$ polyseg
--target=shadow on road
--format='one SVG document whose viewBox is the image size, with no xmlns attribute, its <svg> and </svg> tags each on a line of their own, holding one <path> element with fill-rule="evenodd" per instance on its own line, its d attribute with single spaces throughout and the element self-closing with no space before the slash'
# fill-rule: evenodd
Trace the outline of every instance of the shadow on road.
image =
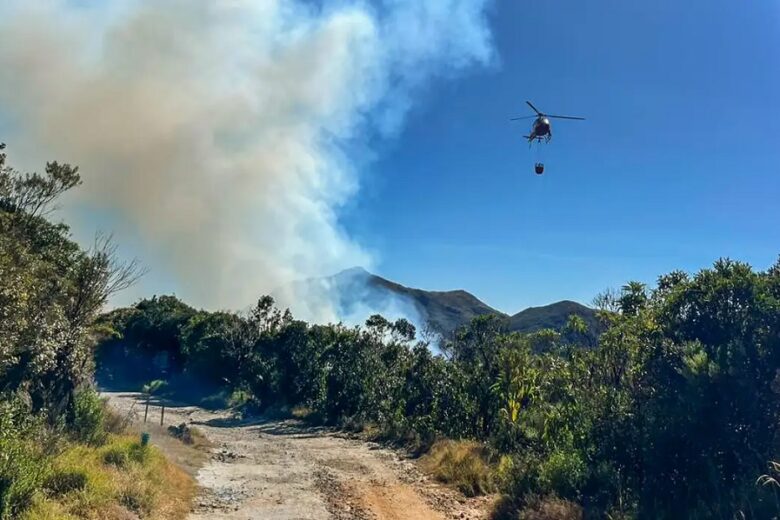
<svg viewBox="0 0 780 520">
<path fill-rule="evenodd" d="M 311 438 L 321 436 L 324 434 L 331 433 L 333 430 L 327 427 L 310 425 L 298 420 L 278 420 L 274 421 L 266 421 L 259 424 L 255 430 L 259 433 L 277 436 L 295 436 L 299 438 Z"/>
</svg>

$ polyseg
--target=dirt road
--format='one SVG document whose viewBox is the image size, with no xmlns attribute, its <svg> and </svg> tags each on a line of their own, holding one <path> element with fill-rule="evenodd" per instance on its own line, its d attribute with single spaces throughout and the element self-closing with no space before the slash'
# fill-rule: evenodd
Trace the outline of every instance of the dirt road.
<svg viewBox="0 0 780 520">
<path fill-rule="evenodd" d="M 192 406 L 166 407 L 165 425 L 185 423 L 196 426 L 213 445 L 200 462 L 189 462 L 201 489 L 189 519 L 274 520 L 323 520 L 328 519 L 417 520 L 486 519 L 487 499 L 466 499 L 459 493 L 432 481 L 420 472 L 414 462 L 394 451 L 322 428 L 311 427 L 294 420 L 268 420 L 240 424 L 224 412 L 213 412 Z M 136 394 L 108 393 L 111 405 L 125 414 L 134 409 L 136 418 L 143 418 L 143 407 Z M 151 439 L 176 460 L 183 460 L 171 440 L 158 430 Z M 150 422 L 159 421 L 159 409 L 151 409 Z"/>
</svg>

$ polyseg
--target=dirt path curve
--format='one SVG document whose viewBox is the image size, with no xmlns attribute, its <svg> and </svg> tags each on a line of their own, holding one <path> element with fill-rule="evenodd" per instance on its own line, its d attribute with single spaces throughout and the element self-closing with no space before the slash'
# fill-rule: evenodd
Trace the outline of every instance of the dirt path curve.
<svg viewBox="0 0 780 520">
<path fill-rule="evenodd" d="M 415 464 L 398 453 L 375 444 L 349 438 L 327 429 L 308 426 L 296 420 L 269 420 L 247 424 L 237 423 L 227 413 L 208 411 L 194 406 L 166 407 L 165 425 L 193 424 L 212 442 L 211 456 L 197 472 L 196 477 L 201 490 L 196 500 L 189 520 L 216 519 L 247 520 L 327 520 L 413 520 L 486 519 L 487 499 L 466 499 L 457 492 L 433 482 L 419 472 Z M 124 413 L 143 411 L 137 394 L 106 393 L 112 406 Z M 153 410 L 149 420 L 159 420 L 159 410 Z M 165 451 L 171 447 L 164 439 L 159 445 Z M 152 434 L 152 441 L 161 436 Z"/>
</svg>

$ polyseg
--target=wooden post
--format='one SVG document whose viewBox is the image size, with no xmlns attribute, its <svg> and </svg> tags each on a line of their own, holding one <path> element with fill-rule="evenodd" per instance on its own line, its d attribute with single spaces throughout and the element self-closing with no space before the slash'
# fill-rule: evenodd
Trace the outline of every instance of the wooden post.
<svg viewBox="0 0 780 520">
<path fill-rule="evenodd" d="M 145 408 L 144 423 L 148 422 L 147 421 L 148 412 L 149 406 L 149 402 L 150 398 L 148 396 L 147 398 Z"/>
<path fill-rule="evenodd" d="M 160 426 L 162 427 L 163 425 L 165 409 L 165 407 L 166 406 L 162 405 L 161 415 L 160 422 Z"/>
</svg>

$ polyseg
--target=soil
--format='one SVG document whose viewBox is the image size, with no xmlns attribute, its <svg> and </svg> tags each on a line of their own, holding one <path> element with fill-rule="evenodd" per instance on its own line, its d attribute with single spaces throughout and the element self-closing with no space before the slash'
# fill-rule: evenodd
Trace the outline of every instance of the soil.
<svg viewBox="0 0 780 520">
<path fill-rule="evenodd" d="M 294 419 L 262 419 L 251 421 L 239 421 L 226 411 L 210 411 L 199 407 L 167 404 L 165 411 L 165 425 L 160 428 L 160 407 L 154 406 L 150 409 L 147 427 L 143 427 L 143 404 L 138 394 L 106 393 L 111 405 L 121 413 L 132 415 L 135 425 L 151 432 L 151 441 L 196 477 L 199 487 L 189 519 L 274 520 L 364 520 L 414 520 L 487 519 L 492 499 L 488 497 L 467 498 L 458 492 L 430 479 L 419 470 L 415 462 L 403 453 L 326 428 L 312 426 Z M 207 445 L 195 450 L 168 436 L 165 427 L 183 423 L 198 429 L 207 440 Z"/>
</svg>

